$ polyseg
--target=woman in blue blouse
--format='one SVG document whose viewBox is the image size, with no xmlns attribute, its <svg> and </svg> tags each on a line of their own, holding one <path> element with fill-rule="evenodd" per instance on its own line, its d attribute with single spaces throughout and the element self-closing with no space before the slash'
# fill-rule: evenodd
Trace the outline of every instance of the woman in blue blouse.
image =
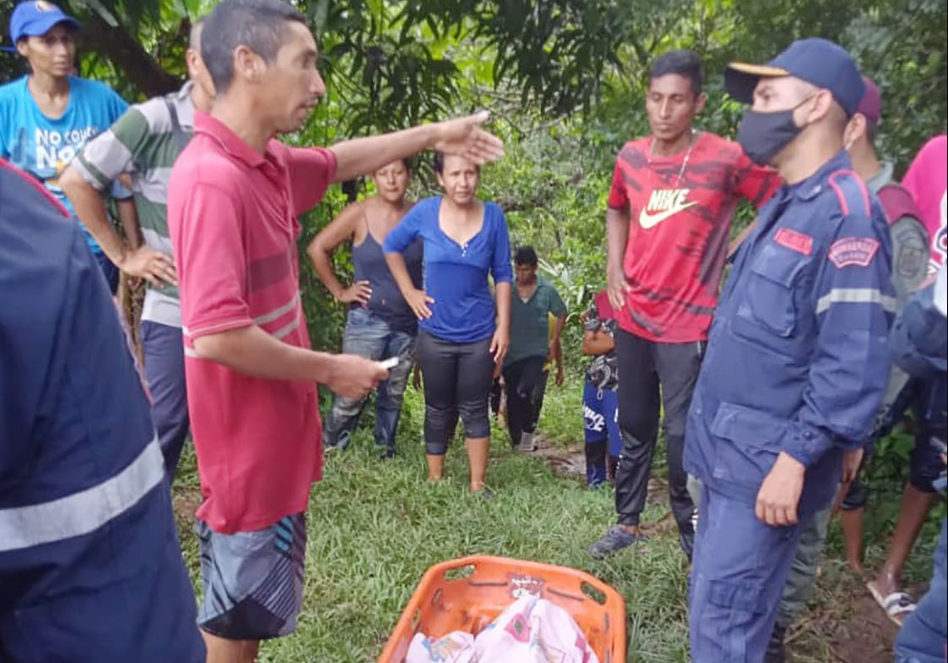
<svg viewBox="0 0 948 663">
<path fill-rule="evenodd" d="M 496 204 L 481 202 L 475 197 L 480 175 L 479 167 L 461 156 L 435 155 L 434 168 L 445 196 L 421 200 L 383 240 L 386 259 L 404 297 L 420 321 L 417 351 L 424 381 L 426 416 L 424 430 L 429 480 L 441 479 L 445 452 L 459 415 L 464 423 L 470 469 L 470 488 L 489 495 L 484 484 L 489 451 L 488 398 L 496 365 L 500 366 L 509 344 L 509 320 L 512 275 L 509 236 L 504 214 Z M 424 240 L 424 287 L 418 290 L 412 283 L 402 253 L 419 237 Z M 488 276 L 492 274 L 495 286 L 492 298 Z"/>
</svg>

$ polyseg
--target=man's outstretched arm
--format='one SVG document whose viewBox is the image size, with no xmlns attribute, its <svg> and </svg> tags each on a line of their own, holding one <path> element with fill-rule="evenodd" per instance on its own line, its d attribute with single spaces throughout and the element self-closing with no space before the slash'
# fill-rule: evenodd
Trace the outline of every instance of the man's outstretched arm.
<svg viewBox="0 0 948 663">
<path fill-rule="evenodd" d="M 371 173 L 388 163 L 411 156 L 427 149 L 434 149 L 445 153 L 463 156 L 479 164 L 500 159 L 504 153 L 502 141 L 480 127 L 490 115 L 485 111 L 475 115 L 426 125 L 378 136 L 355 139 L 336 144 L 330 148 L 337 160 L 334 181 L 340 182 Z"/>
</svg>

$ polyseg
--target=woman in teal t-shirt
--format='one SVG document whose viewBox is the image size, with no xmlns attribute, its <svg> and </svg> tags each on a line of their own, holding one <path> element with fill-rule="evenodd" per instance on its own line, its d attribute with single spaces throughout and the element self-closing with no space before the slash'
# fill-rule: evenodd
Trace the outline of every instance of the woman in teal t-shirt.
<svg viewBox="0 0 948 663">
<path fill-rule="evenodd" d="M 78 22 L 51 3 L 31 0 L 18 5 L 10 18 L 10 37 L 17 53 L 29 62 L 30 74 L 0 87 L 0 155 L 38 180 L 74 215 L 72 205 L 59 186 L 58 178 L 68 164 L 95 135 L 108 129 L 127 109 L 127 103 L 106 85 L 71 75 L 75 65 L 76 48 L 74 36 L 79 27 Z M 114 294 L 118 282 L 118 270 L 107 258 L 90 234 L 83 228 L 86 239 Z M 131 207 L 130 192 L 119 185 L 113 189 L 114 197 L 125 199 L 122 204 Z"/>
</svg>

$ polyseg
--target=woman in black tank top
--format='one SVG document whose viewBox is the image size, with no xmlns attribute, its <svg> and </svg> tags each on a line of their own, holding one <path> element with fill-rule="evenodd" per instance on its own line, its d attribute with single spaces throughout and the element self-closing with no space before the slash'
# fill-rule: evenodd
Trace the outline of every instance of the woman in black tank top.
<svg viewBox="0 0 948 663">
<path fill-rule="evenodd" d="M 320 279 L 337 301 L 348 304 L 349 310 L 343 341 L 343 352 L 377 360 L 399 357 L 398 365 L 389 371 L 389 379 L 378 386 L 375 440 L 382 450 L 383 457 L 391 457 L 395 451 L 395 436 L 405 388 L 413 364 L 417 319 L 403 297 L 386 263 L 381 246 L 386 236 L 412 206 L 405 197 L 412 170 L 407 162 L 395 161 L 372 174 L 377 194 L 348 206 L 314 238 L 307 250 Z M 365 399 L 348 399 L 335 396 L 332 409 L 324 429 L 325 448 L 346 448 L 349 444 Z M 346 241 L 351 243 L 355 275 L 351 285 L 343 286 L 333 269 L 330 254 Z M 417 287 L 421 287 L 422 246 L 419 242 L 405 253 L 405 259 Z"/>
</svg>

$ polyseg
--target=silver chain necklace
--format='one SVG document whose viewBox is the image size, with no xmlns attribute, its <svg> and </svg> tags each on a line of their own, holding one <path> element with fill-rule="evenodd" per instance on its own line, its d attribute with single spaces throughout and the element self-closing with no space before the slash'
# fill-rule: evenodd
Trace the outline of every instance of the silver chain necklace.
<svg viewBox="0 0 948 663">
<path fill-rule="evenodd" d="M 676 179 L 675 185 L 676 189 L 680 185 L 681 179 L 688 165 L 696 139 L 696 132 L 692 127 L 690 135 L 689 146 Z M 654 146 L 654 138 L 649 144 L 649 151 L 647 157 L 647 163 L 649 170 L 649 183 L 650 189 L 652 182 L 652 161 Z"/>
</svg>

